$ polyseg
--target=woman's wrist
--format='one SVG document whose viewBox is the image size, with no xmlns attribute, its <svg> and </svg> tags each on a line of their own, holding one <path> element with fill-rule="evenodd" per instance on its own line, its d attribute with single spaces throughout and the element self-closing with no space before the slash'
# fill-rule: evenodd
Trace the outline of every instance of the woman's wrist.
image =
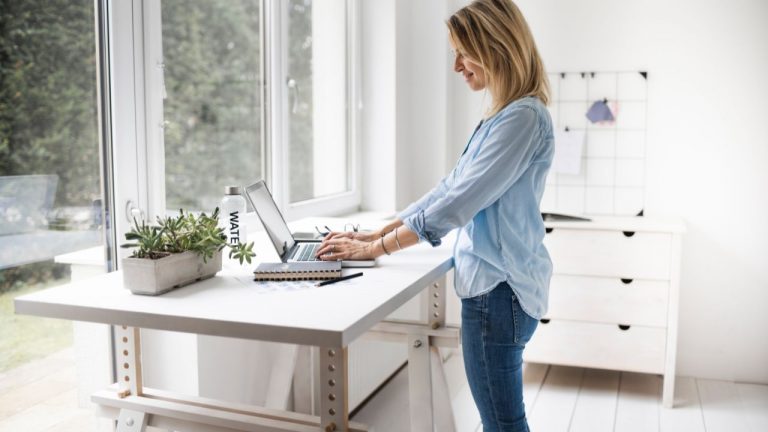
<svg viewBox="0 0 768 432">
<path fill-rule="evenodd" d="M 381 237 L 377 237 L 376 239 L 372 239 L 368 244 L 369 254 L 374 259 L 380 256 L 384 255 L 384 251 L 381 248 Z"/>
</svg>

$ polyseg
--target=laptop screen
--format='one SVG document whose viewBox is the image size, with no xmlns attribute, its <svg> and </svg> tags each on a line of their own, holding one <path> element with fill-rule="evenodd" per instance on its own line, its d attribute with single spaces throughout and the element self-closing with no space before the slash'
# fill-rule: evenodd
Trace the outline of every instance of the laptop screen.
<svg viewBox="0 0 768 432">
<path fill-rule="evenodd" d="M 251 185 L 246 188 L 246 196 L 250 201 L 281 258 L 288 251 L 293 247 L 295 242 L 291 233 L 264 181 L 260 181 Z"/>
</svg>

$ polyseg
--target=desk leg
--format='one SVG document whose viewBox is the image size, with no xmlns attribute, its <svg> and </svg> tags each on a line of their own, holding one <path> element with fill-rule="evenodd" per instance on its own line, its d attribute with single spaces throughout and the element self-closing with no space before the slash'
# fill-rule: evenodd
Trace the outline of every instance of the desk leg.
<svg viewBox="0 0 768 432">
<path fill-rule="evenodd" d="M 446 378 L 444 373 L 442 356 L 438 347 L 434 346 L 430 341 L 431 367 L 433 375 L 432 386 L 434 399 L 433 403 L 435 423 L 439 432 L 455 432 L 455 422 Z M 430 301 L 428 306 L 429 310 L 430 327 L 434 329 L 445 327 L 446 323 L 446 305 L 447 299 L 446 295 L 447 283 L 446 275 L 444 275 L 430 286 Z"/>
<path fill-rule="evenodd" d="M 430 353 L 432 378 L 433 401 L 435 430 L 441 432 L 456 432 L 455 421 L 448 387 L 443 365 L 443 360 L 439 348 L 435 346 L 430 346 Z"/>
<path fill-rule="evenodd" d="M 123 326 L 115 326 L 115 355 L 114 355 L 116 370 L 121 397 L 125 397 L 129 395 L 140 396 L 143 391 L 143 385 L 141 369 L 141 354 L 140 329 L 138 328 Z"/>
<path fill-rule="evenodd" d="M 408 338 L 408 347 L 409 351 L 408 360 L 411 431 L 416 432 L 431 432 L 435 430 L 442 432 L 455 432 L 455 425 L 446 378 L 444 374 L 442 357 L 438 347 L 432 345 L 430 337 L 424 334 L 410 334 Z M 442 277 L 428 287 L 428 296 L 427 313 L 430 328 L 435 329 L 445 326 L 446 277 Z"/>
<path fill-rule="evenodd" d="M 444 374 L 443 361 L 438 347 L 431 346 L 428 335 L 409 335 L 408 377 L 409 383 L 410 416 L 411 432 L 431 432 L 435 430 L 441 432 L 456 432 L 455 423 L 446 378 Z"/>
<path fill-rule="evenodd" d="M 433 432 L 434 428 L 433 421 L 432 388 L 431 352 L 429 344 L 429 336 L 411 334 L 408 338 L 408 371 L 410 406 L 410 423 L 412 432 Z"/>
<path fill-rule="evenodd" d="M 126 326 L 115 326 L 115 353 L 114 357 L 120 397 L 124 398 L 130 395 L 139 396 L 143 393 L 143 386 L 141 370 L 141 354 L 140 329 Z M 148 414 L 127 409 L 121 409 L 119 415 L 117 423 L 117 432 L 145 432 L 148 420 Z"/>
<path fill-rule="evenodd" d="M 325 432 L 343 431 L 345 432 L 349 430 L 348 420 L 349 416 L 348 405 L 348 347 L 320 347 L 320 378 L 321 384 L 320 407 L 321 426 Z"/>
<path fill-rule="evenodd" d="M 443 276 L 429 286 L 429 302 L 428 300 L 427 310 L 430 327 L 436 329 L 445 326 L 446 306 L 446 277 Z"/>
</svg>

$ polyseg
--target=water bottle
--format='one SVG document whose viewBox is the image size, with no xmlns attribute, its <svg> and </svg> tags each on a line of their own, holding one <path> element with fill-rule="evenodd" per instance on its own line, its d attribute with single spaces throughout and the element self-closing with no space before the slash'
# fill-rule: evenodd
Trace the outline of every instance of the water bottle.
<svg viewBox="0 0 768 432">
<path fill-rule="evenodd" d="M 246 228 L 244 224 L 244 218 L 246 211 L 246 202 L 241 193 L 241 187 L 237 186 L 227 186 L 225 189 L 225 195 L 221 201 L 219 218 L 220 224 L 223 228 L 229 244 L 234 245 L 246 243 Z"/>
</svg>

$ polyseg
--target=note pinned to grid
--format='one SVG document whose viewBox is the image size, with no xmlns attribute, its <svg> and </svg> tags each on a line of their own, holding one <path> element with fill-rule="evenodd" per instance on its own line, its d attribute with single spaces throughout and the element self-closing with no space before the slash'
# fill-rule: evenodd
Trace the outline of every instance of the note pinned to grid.
<svg viewBox="0 0 768 432">
<path fill-rule="evenodd" d="M 555 145 L 555 151 L 551 171 L 555 173 L 570 174 L 576 175 L 580 173 L 582 162 L 582 155 L 585 138 L 585 131 L 555 131 L 554 135 Z"/>
</svg>

